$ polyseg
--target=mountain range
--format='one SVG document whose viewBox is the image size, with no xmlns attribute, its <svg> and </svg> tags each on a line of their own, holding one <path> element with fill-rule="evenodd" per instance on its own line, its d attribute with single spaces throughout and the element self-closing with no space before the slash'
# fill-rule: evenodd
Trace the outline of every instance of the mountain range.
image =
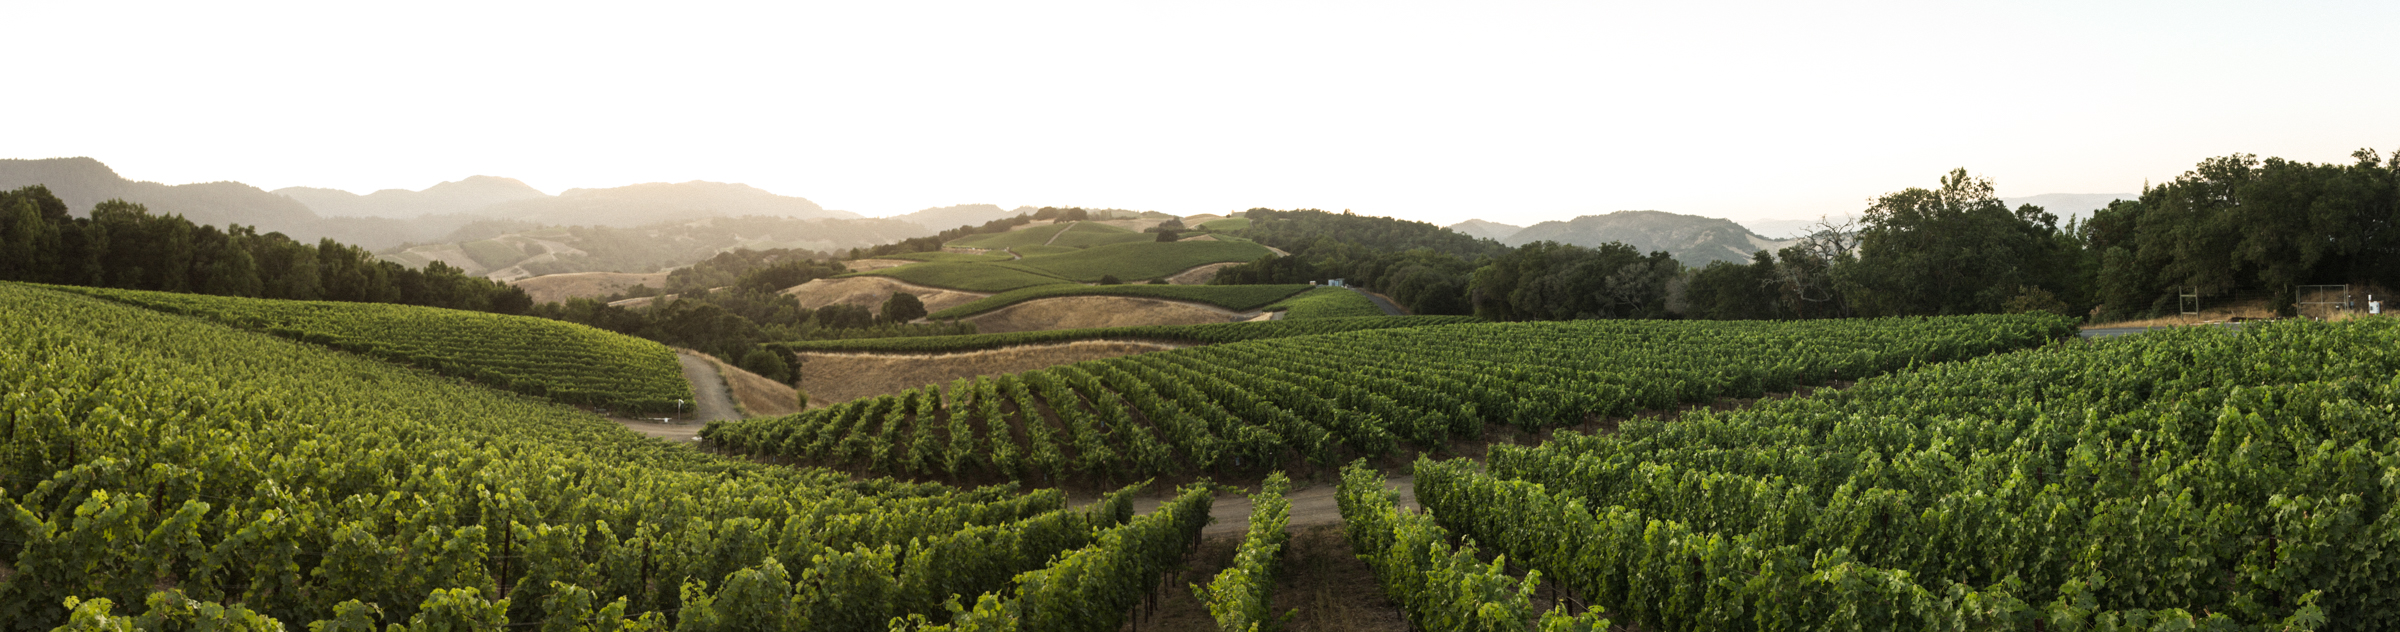
<svg viewBox="0 0 2400 632">
<path fill-rule="evenodd" d="M 1612 242 L 1625 243 L 1642 252 L 1665 251 L 1686 265 L 1703 266 L 1713 261 L 1748 262 L 1755 251 L 1779 249 L 1791 245 L 1794 241 L 1768 239 L 1730 220 L 1652 211 L 1621 211 L 1600 215 L 1588 215 L 1564 221 L 1548 221 L 1521 228 L 1482 220 L 1470 220 L 1447 227 L 1454 232 L 1493 239 L 1513 248 L 1541 240 L 1590 247 Z"/>
</svg>

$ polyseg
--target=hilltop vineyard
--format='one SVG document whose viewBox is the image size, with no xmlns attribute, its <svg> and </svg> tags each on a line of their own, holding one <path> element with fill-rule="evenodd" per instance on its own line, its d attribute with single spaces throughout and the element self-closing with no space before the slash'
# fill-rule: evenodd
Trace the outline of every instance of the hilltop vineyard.
<svg viewBox="0 0 2400 632">
<path fill-rule="evenodd" d="M 2400 483 L 2400 322 L 2372 319 L 2336 324 L 2253 324 L 2242 330 L 2180 329 L 1924 367 L 1866 381 L 1838 394 L 1774 401 L 1745 410 L 1630 423 L 1609 435 L 1565 436 L 1540 447 L 1496 446 L 1487 463 L 1420 461 L 1415 472 L 1417 499 L 1446 527 L 1556 581 L 1613 617 L 1661 631 L 1808 629 L 1941 630 L 2385 630 L 2400 625 L 2400 509 L 2393 486 Z"/>
<path fill-rule="evenodd" d="M 677 400 L 690 401 L 693 395 L 671 350 L 658 343 L 575 324 L 536 318 L 390 304 L 268 300 L 157 292 L 73 287 L 56 288 L 332 347 L 560 402 L 653 412 L 677 410 Z"/>
<path fill-rule="evenodd" d="M 950 603 L 1079 623 L 1028 629 L 1110 629 L 1157 580 L 1160 561 L 1178 559 L 1206 521 L 1208 494 L 1192 491 L 1165 510 L 1135 519 L 1129 487 L 1084 509 L 1068 509 L 1061 494 L 864 481 L 825 471 L 759 465 L 644 438 L 570 408 L 215 323 L 24 285 L 0 284 L 0 437 L 0 624 L 0 629 L 459 630 L 886 630 L 896 617 L 948 617 Z M 1026 572 L 1051 579 L 1034 586 L 1015 581 Z"/>
<path fill-rule="evenodd" d="M 712 423 L 702 436 L 731 449 L 816 464 L 904 476 L 937 477 L 977 474 L 1062 480 L 1070 476 L 1129 479 L 1174 472 L 1269 468 L 1294 456 L 1327 465 L 1353 455 L 1378 456 L 1409 446 L 1432 450 L 1451 440 L 1480 438 L 1490 424 L 1540 429 L 1730 397 L 1746 397 L 1883 373 L 1915 364 L 1961 359 L 2045 344 L 2072 331 L 2066 320 L 2049 314 L 1794 322 L 1585 321 L 1400 328 L 1216 345 L 1087 362 L 871 398 L 775 419 Z"/>
</svg>

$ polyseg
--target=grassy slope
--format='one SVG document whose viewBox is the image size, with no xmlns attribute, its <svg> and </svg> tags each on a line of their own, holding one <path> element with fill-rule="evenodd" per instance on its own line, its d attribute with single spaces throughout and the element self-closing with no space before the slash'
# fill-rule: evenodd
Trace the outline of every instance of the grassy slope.
<svg viewBox="0 0 2400 632">
<path fill-rule="evenodd" d="M 771 344 L 796 351 L 879 353 L 948 353 L 983 350 L 1030 344 L 1045 344 L 1082 340 L 1141 340 L 1209 344 L 1364 330 L 1448 325 L 1481 322 L 1472 316 L 1380 316 L 1360 318 L 1301 320 L 1097 328 L 922 337 L 804 341 Z"/>
<path fill-rule="evenodd" d="M 1039 272 L 1007 267 L 1011 263 L 999 262 L 956 262 L 944 261 L 923 263 L 849 274 L 840 276 L 858 276 L 863 275 L 884 276 L 926 286 L 980 292 L 1001 292 L 1035 286 L 1074 283 L 1065 279 Z"/>
<path fill-rule="evenodd" d="M 1050 285 L 1013 290 L 934 313 L 930 317 L 936 319 L 961 318 L 991 311 L 1030 300 L 1066 296 L 1132 296 L 1204 303 L 1237 311 L 1255 309 L 1305 290 L 1307 285 L 1237 285 L 1227 286 L 1123 285 L 1092 286 L 1080 285 Z"/>
<path fill-rule="evenodd" d="M 949 247 L 996 249 L 1010 247 L 1039 245 L 1048 241 L 1060 232 L 1073 225 L 1061 223 L 1024 228 L 1002 233 L 994 233 L 973 235 L 949 242 L 945 245 Z"/>
<path fill-rule="evenodd" d="M 691 391 L 672 352 L 658 343 L 571 323 L 536 318 L 403 305 L 256 299 L 111 289 L 57 288 L 162 311 L 205 318 L 220 323 L 321 344 L 480 382 L 491 386 L 571 403 L 653 410 L 673 409 L 675 399 L 691 400 Z"/>
<path fill-rule="evenodd" d="M 1264 307 L 1265 311 L 1284 310 L 1286 320 L 1354 317 L 1383 315 L 1383 311 L 1362 293 L 1342 288 L 1320 287 Z"/>
<path fill-rule="evenodd" d="M 1146 241 L 1097 246 L 1072 253 L 1029 258 L 1025 260 L 995 265 L 1082 282 L 1097 282 L 1110 274 L 1128 282 L 1166 277 L 1193 267 L 1213 263 L 1250 261 L 1271 253 L 1259 245 L 1248 243 L 1203 241 L 1188 241 L 1163 243 Z"/>
<path fill-rule="evenodd" d="M 1224 218 L 1201 223 L 1199 227 L 1217 231 L 1229 231 L 1245 229 L 1249 227 L 1251 223 L 1250 218 Z"/>
<path fill-rule="evenodd" d="M 984 254 L 974 254 L 936 251 L 930 252 L 903 253 L 884 256 L 877 258 L 920 261 L 954 261 L 963 262 L 1008 261 L 1015 258 L 1005 253 L 995 252 Z"/>
<path fill-rule="evenodd" d="M 1049 245 L 1068 247 L 1098 246 L 1111 244 L 1147 241 L 1155 241 L 1155 234 L 1139 232 L 1111 225 L 1086 222 L 1076 224 L 1058 237 Z"/>
</svg>

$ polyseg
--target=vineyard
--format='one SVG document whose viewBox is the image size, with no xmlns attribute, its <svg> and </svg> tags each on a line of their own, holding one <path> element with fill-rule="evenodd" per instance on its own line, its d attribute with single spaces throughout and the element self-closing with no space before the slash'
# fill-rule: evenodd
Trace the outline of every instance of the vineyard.
<svg viewBox="0 0 2400 632">
<path fill-rule="evenodd" d="M 906 353 L 953 353 L 1035 344 L 1045 344 L 1086 340 L 1136 340 L 1196 344 L 1213 344 L 1378 329 L 1434 326 L 1478 322 L 1471 316 L 1377 317 L 1300 321 L 1275 321 L 1096 328 L 900 338 L 799 341 L 770 345 L 798 352 Z"/>
<path fill-rule="evenodd" d="M 671 350 L 655 342 L 555 320 L 392 304 L 271 300 L 99 288 L 57 287 L 69 291 L 332 347 L 478 382 L 485 385 L 570 403 L 646 411 L 672 411 L 693 395 Z"/>
<path fill-rule="evenodd" d="M 726 449 L 824 466 L 910 477 L 1009 477 L 1028 480 L 1131 479 L 1173 473 L 1259 471 L 1297 459 L 1328 466 L 1352 456 L 1380 457 L 1403 449 L 1440 450 L 1452 439 L 1478 439 L 1495 423 L 1534 430 L 1730 397 L 1753 397 L 1806 385 L 1861 378 L 1917 364 L 1953 360 L 2045 344 L 2072 332 L 2067 320 L 2047 314 L 1792 322 L 1577 321 L 1396 328 L 1223 344 L 1098 360 L 863 399 L 786 417 L 710 423 L 701 436 Z"/>
<path fill-rule="evenodd" d="M 1837 394 L 1775 401 L 1739 411 L 1628 423 L 1611 435 L 1564 435 L 1540 447 L 1497 446 L 1486 463 L 1421 461 L 1414 472 L 1417 497 L 1445 528 L 1497 549 L 1619 618 L 1652 630 L 1852 629 L 2381 630 L 2400 624 L 2400 509 L 2393 487 L 2399 481 L 2400 323 L 2375 319 L 2336 324 L 2252 324 L 2244 330 L 2179 329 L 1930 366 L 1865 381 Z"/>
<path fill-rule="evenodd" d="M 1380 316 L 1385 312 L 1364 294 L 1344 288 L 1323 287 L 1294 296 L 1263 308 L 1268 311 L 1285 310 L 1284 318 L 1300 320 Z M 1221 286 L 1226 287 L 1245 287 L 1241 286 Z"/>
<path fill-rule="evenodd" d="M 759 465 L 639 437 L 599 418 L 551 403 L 202 320 L 28 286 L 0 283 L 0 378 L 9 394 L 0 409 L 0 572 L 0 629 L 492 630 L 531 626 L 561 630 L 886 630 L 895 618 L 949 620 L 952 607 L 1022 618 L 1032 630 L 1111 630 L 1186 550 L 1206 521 L 1210 495 L 1198 486 L 1149 516 L 1133 517 L 1130 487 L 1081 510 L 1067 509 L 1062 494 L 856 480 L 826 471 Z"/>
<path fill-rule="evenodd" d="M 941 320 L 973 316 L 1031 300 L 1068 296 L 1127 296 L 1203 303 L 1235 311 L 1257 309 L 1307 290 L 1309 285 L 1105 285 L 1093 286 L 1077 285 L 1047 285 L 1008 291 L 927 315 L 928 319 Z M 1382 315 L 1370 305 L 1369 313 L 1355 315 Z"/>
</svg>

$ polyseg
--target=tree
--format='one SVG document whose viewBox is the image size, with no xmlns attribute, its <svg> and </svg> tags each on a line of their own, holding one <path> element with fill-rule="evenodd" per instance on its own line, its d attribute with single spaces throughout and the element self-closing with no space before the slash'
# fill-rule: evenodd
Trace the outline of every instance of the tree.
<svg viewBox="0 0 2400 632">
<path fill-rule="evenodd" d="M 1112 275 L 1104 275 L 1098 282 L 1099 285 L 1117 285 L 1123 283 L 1121 279 Z"/>
<path fill-rule="evenodd" d="M 882 304 L 881 315 L 884 321 L 894 323 L 906 323 L 923 317 L 928 313 L 922 302 L 913 294 L 895 292 Z"/>
<path fill-rule="evenodd" d="M 1155 242 L 1170 242 L 1179 241 L 1180 237 L 1177 232 L 1170 230 L 1163 230 L 1158 232 Z"/>
<path fill-rule="evenodd" d="M 1834 267 L 1840 289 L 1862 315 L 1923 315 L 1997 312 L 2022 286 L 2059 287 L 2070 268 L 2058 250 L 2056 216 L 2028 204 L 2012 212 L 1995 195 L 1991 180 L 1970 176 L 1962 167 L 1941 178 L 1940 189 L 1911 188 L 1879 197 L 1865 212 L 1856 261 Z"/>
<path fill-rule="evenodd" d="M 791 367 L 779 353 L 763 348 L 752 348 L 743 355 L 738 365 L 742 369 L 779 382 L 787 383 L 791 382 Z"/>
</svg>

